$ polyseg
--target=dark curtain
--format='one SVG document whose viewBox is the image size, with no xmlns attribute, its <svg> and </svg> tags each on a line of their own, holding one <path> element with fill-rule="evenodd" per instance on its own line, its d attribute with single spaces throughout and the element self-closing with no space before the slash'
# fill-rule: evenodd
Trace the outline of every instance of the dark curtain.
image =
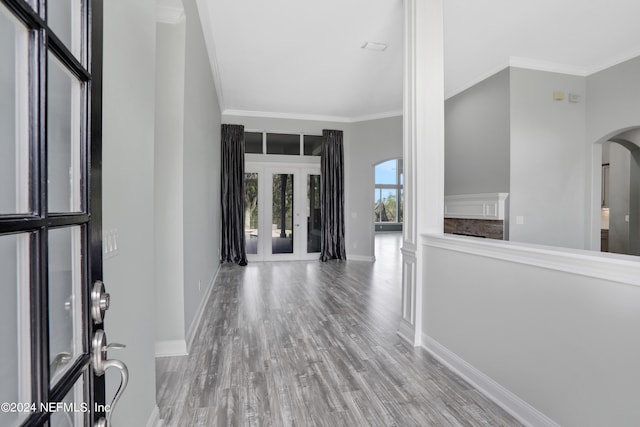
<svg viewBox="0 0 640 427">
<path fill-rule="evenodd" d="M 346 260 L 345 239 L 344 194 L 344 171 L 343 148 L 343 132 L 338 130 L 323 130 L 321 161 L 321 254 L 320 258 L 323 262 L 331 259 Z"/>
<path fill-rule="evenodd" d="M 223 124 L 221 131 L 221 197 L 222 219 L 222 241 L 221 262 L 233 262 L 242 266 L 247 265 L 244 229 L 244 155 L 245 149 L 244 126 Z"/>
</svg>

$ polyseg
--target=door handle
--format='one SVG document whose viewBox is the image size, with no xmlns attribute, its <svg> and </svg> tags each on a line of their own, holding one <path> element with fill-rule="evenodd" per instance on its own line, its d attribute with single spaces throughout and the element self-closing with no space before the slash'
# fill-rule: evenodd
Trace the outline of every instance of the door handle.
<svg viewBox="0 0 640 427">
<path fill-rule="evenodd" d="M 94 371 L 97 376 L 102 376 L 109 368 L 117 368 L 120 372 L 121 378 L 121 382 L 109 407 L 107 418 L 101 418 L 95 423 L 94 427 L 110 427 L 112 414 L 117 403 L 121 397 L 128 384 L 129 378 L 128 368 L 124 362 L 116 359 L 107 359 L 107 351 L 109 348 L 120 349 L 127 347 L 125 345 L 117 343 L 107 344 L 106 335 L 103 330 L 96 331 L 92 342 L 93 352 L 92 359 Z"/>
</svg>

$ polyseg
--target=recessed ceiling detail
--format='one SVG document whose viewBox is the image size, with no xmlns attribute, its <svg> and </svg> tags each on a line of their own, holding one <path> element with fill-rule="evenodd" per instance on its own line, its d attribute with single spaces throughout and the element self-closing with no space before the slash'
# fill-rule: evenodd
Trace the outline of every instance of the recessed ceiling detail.
<svg viewBox="0 0 640 427">
<path fill-rule="evenodd" d="M 349 121 L 359 117 L 374 117 L 395 114 L 402 109 L 403 65 L 403 0 L 327 0 L 320 2 L 302 2 L 298 0 L 271 0 L 267 2 L 251 0 L 216 1 L 198 0 L 210 57 L 216 57 L 223 110 L 257 112 L 267 115 L 299 117 L 333 117 Z M 383 54 L 364 53 L 361 47 L 365 41 L 381 41 L 388 45 Z M 211 54 L 211 45 L 215 45 L 215 53 Z"/>
<path fill-rule="evenodd" d="M 402 110 L 403 24 L 403 0 L 365 0 L 306 2 L 295 0 L 272 0 L 265 2 L 250 0 L 218 1 L 197 0 L 222 110 L 277 116 L 342 118 L 347 122 L 359 117 L 378 117 Z M 636 23 L 640 12 L 640 1 L 624 0 L 590 0 L 586 7 L 584 0 L 487 0 L 480 2 L 465 0 L 447 0 L 443 2 L 444 14 L 445 96 L 452 96 L 510 65 L 580 75 L 587 75 L 640 55 L 640 26 Z M 362 54 L 364 40 L 385 42 L 384 54 Z"/>
</svg>

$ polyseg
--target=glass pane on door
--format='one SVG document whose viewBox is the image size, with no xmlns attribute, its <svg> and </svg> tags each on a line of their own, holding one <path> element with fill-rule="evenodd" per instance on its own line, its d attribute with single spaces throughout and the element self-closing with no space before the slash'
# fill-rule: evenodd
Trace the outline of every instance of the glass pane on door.
<svg viewBox="0 0 640 427">
<path fill-rule="evenodd" d="M 273 200 L 272 209 L 272 254 L 293 253 L 293 210 L 294 196 L 293 174 L 274 174 L 272 184 L 272 196 Z"/>
<path fill-rule="evenodd" d="M 29 184 L 29 82 L 28 59 L 29 34 L 26 28 L 14 18 L 4 5 L 0 3 L 0 70 L 0 214 L 28 213 L 30 211 L 29 200 L 30 191 Z"/>
<path fill-rule="evenodd" d="M 30 335 L 29 290 L 30 286 L 29 269 L 29 234 L 24 234 L 0 236 L 0 339 L 2 343 L 0 349 L 0 402 L 17 403 L 31 402 L 30 383 Z M 17 412 L 5 411 L 0 411 L 0 426 L 16 426 L 29 415 L 29 411 L 20 411 L 16 408 Z"/>
<path fill-rule="evenodd" d="M 82 0 L 47 0 L 47 23 L 57 36 L 81 63 L 85 62 L 81 56 L 82 50 Z"/>
<path fill-rule="evenodd" d="M 246 253 L 249 254 L 258 254 L 258 249 L 259 236 L 258 217 L 259 202 L 258 197 L 258 173 L 245 173 L 244 217 Z"/>
<path fill-rule="evenodd" d="M 47 110 L 48 166 L 49 212 L 77 212 L 81 210 L 80 190 L 81 172 L 80 158 L 81 154 L 81 82 L 69 73 L 62 64 L 50 53 L 48 57 L 48 87 Z"/>
<path fill-rule="evenodd" d="M 49 352 L 50 376 L 53 384 L 64 374 L 82 352 L 82 303 L 81 230 L 79 226 L 49 230 Z"/>
<path fill-rule="evenodd" d="M 85 420 L 90 410 L 84 391 L 84 378 L 82 375 L 60 403 L 53 408 L 50 420 L 50 427 L 82 427 L 86 425 Z"/>
<path fill-rule="evenodd" d="M 321 220 L 320 189 L 320 175 L 307 175 L 307 253 L 319 253 L 321 249 L 321 242 L 320 238 L 321 232 Z"/>
</svg>

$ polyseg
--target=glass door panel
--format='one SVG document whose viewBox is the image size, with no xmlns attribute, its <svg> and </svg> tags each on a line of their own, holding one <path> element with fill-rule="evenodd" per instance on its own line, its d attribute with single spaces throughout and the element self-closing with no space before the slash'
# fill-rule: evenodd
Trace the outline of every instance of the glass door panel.
<svg viewBox="0 0 640 427">
<path fill-rule="evenodd" d="M 68 227 L 59 229 L 51 229 L 49 234 L 49 357 L 51 383 L 55 384 L 83 351 L 82 338 L 82 303 L 81 231 L 80 227 Z"/>
<path fill-rule="evenodd" d="M 259 173 L 245 173 L 245 178 L 244 182 L 245 186 L 244 201 L 244 213 L 245 241 L 247 254 L 258 254 L 259 240 L 259 224 L 258 220 L 259 204 Z"/>
<path fill-rule="evenodd" d="M 81 153 L 81 137 L 83 130 L 81 123 L 81 83 L 65 69 L 63 65 L 49 52 L 48 71 L 48 101 L 47 112 L 48 128 L 47 132 L 48 142 L 48 172 L 49 212 L 77 212 L 81 210 L 80 188 L 81 167 L 80 163 Z"/>
<path fill-rule="evenodd" d="M 320 238 L 321 230 L 320 179 L 320 174 L 307 174 L 307 207 L 306 211 L 307 225 L 307 232 L 306 247 L 307 253 L 319 253 L 321 249 L 321 242 Z"/>
<path fill-rule="evenodd" d="M 59 404 L 53 408 L 50 420 L 50 427 L 73 427 L 84 426 L 86 417 L 89 410 L 85 393 L 85 385 L 84 376 L 81 376 L 71 389 Z"/>
<path fill-rule="evenodd" d="M 30 334 L 29 291 L 30 286 L 29 267 L 30 263 L 29 242 L 29 234 L 22 234 L 0 236 L 0 339 L 2 343 L 0 349 L 0 402 L 15 403 L 31 402 L 30 371 L 31 362 L 30 343 Z M 28 411 L 0 411 L 0 426 L 18 426 L 26 417 Z"/>
<path fill-rule="evenodd" d="M 82 56 L 82 34 L 83 28 L 82 15 L 82 4 L 81 0 L 47 0 L 47 22 L 56 35 L 80 62 L 84 64 L 85 62 Z"/>
<path fill-rule="evenodd" d="M 27 28 L 15 19 L 2 3 L 0 5 L 0 80 L 0 214 L 30 213 L 29 164 L 29 86 L 28 73 L 29 34 Z"/>
<path fill-rule="evenodd" d="M 293 216 L 294 198 L 294 174 L 274 174 L 272 176 L 272 230 L 271 234 L 272 238 L 272 254 L 290 254 L 294 252 L 293 238 L 294 238 Z"/>
</svg>

